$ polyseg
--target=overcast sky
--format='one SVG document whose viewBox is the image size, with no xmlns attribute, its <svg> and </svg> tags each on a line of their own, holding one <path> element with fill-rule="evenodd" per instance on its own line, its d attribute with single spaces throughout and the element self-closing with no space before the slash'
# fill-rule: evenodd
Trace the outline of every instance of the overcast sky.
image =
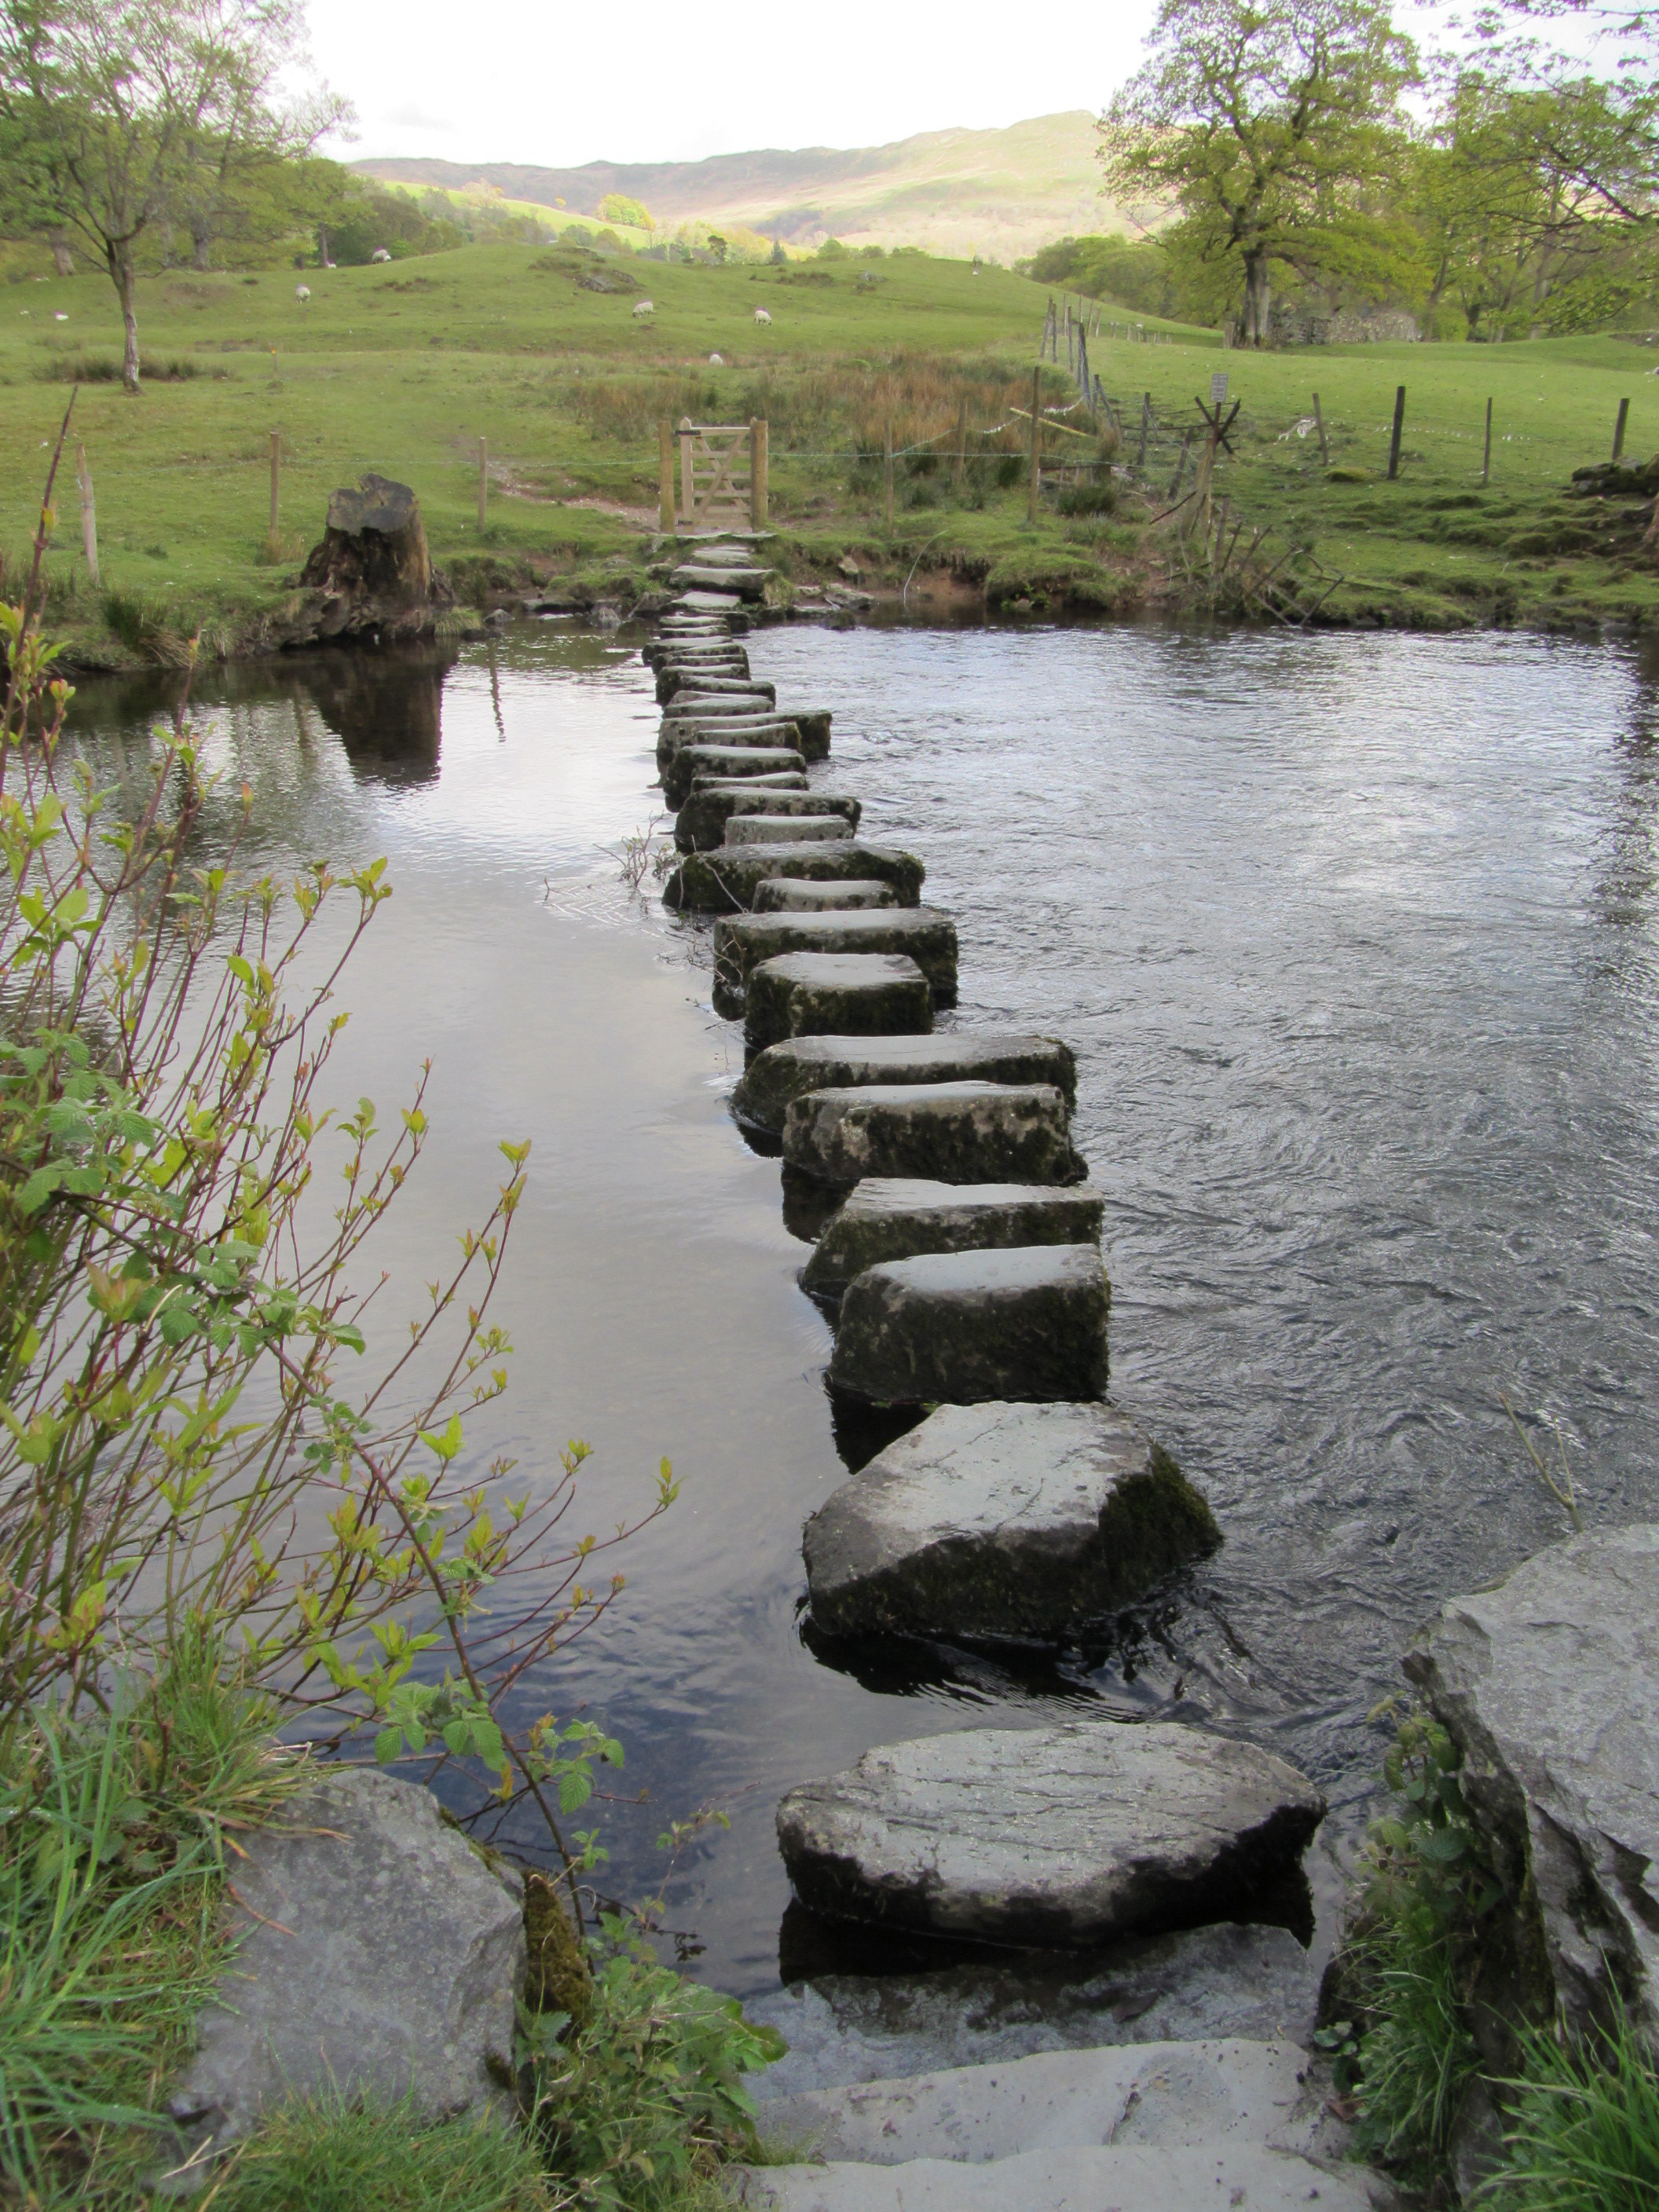
<svg viewBox="0 0 1659 2212">
<path fill-rule="evenodd" d="M 908 0 L 839 0 L 836 6 L 796 7 L 782 0 L 670 5 L 657 0 L 566 9 L 543 0 L 495 0 L 476 15 L 453 0 L 309 0 L 313 50 L 321 74 L 357 107 L 358 137 L 342 150 L 353 156 L 429 155 L 456 161 L 506 160 L 560 167 L 596 161 L 685 160 L 758 148 L 862 147 L 948 126 L 995 127 L 1063 109 L 1097 109 L 1135 65 L 1156 0 L 1109 0 L 1064 16 L 1030 17 L 976 0 L 948 8 Z"/>
</svg>

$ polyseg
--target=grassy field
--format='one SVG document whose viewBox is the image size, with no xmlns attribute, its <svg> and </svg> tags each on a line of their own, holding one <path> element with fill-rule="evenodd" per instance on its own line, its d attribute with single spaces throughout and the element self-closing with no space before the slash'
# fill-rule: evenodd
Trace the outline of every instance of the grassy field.
<svg viewBox="0 0 1659 2212">
<path fill-rule="evenodd" d="M 1419 623 L 1648 617 L 1659 610 L 1653 566 L 1602 544 L 1591 522 L 1614 511 L 1563 497 L 1572 468 L 1608 456 L 1618 400 L 1632 399 L 1626 456 L 1659 452 L 1659 386 L 1647 348 L 1609 337 L 1483 347 L 1385 346 L 1224 355 L 1212 334 L 1146 325 L 1157 344 L 1102 336 L 1093 362 L 1137 440 L 1141 393 L 1152 394 L 1147 499 L 1126 490 L 1116 515 L 1025 518 L 1021 422 L 1047 293 L 1008 272 L 908 256 L 752 270 L 617 263 L 562 250 L 501 245 L 372 268 L 305 272 L 313 297 L 298 302 L 294 273 L 158 276 L 143 286 L 140 326 L 151 380 L 136 400 L 109 381 L 83 382 L 74 418 L 96 489 L 102 579 L 88 587 L 72 482 L 60 485 L 52 568 L 55 616 L 88 659 L 119 663 L 202 627 L 210 650 L 247 649 L 294 600 L 299 560 L 320 533 L 329 493 L 371 467 L 416 487 L 435 556 L 475 605 L 490 586 L 562 574 L 641 578 L 656 508 L 658 418 L 769 419 L 778 556 L 803 577 L 853 549 L 876 582 L 921 568 L 990 584 L 992 599 L 1110 605 L 1170 599 L 1170 526 L 1153 524 L 1181 433 L 1219 368 L 1243 410 L 1215 488 L 1251 527 L 1269 525 L 1345 577 L 1326 618 Z M 0 544 L 14 564 L 24 548 L 70 375 L 108 370 L 119 333 L 109 284 L 89 275 L 0 285 Z M 890 413 L 899 448 L 949 447 L 963 403 L 978 462 L 961 492 L 929 452 L 901 451 L 892 533 L 883 526 L 880 441 Z M 270 433 L 283 441 L 281 542 L 266 548 Z M 1408 390 L 1401 480 L 1383 483 L 1394 387 Z M 487 532 L 477 526 L 477 440 L 488 441 L 492 489 Z M 1311 434 L 1296 434 L 1319 389 L 1331 448 L 1328 472 Z M 1495 399 L 1491 484 L 1480 487 L 1485 399 Z M 655 316 L 636 320 L 632 304 L 648 288 Z M 1046 396 L 1067 401 L 1063 360 Z M 1089 452 L 1056 431 L 1051 447 Z M 1619 510 L 1626 541 L 1638 507 Z"/>
</svg>

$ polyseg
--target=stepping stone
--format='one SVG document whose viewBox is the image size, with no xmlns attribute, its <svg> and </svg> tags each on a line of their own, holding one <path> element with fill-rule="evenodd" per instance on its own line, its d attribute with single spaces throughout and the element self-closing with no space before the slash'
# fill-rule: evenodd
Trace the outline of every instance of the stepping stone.
<svg viewBox="0 0 1659 2212">
<path fill-rule="evenodd" d="M 1006 1085 L 1044 1084 L 1059 1090 L 1069 1108 L 1076 1102 L 1076 1063 L 1072 1049 L 1058 1039 L 1028 1035 L 958 1031 L 917 1040 L 840 1041 L 830 1036 L 799 1040 L 774 1047 L 750 1064 L 737 1087 L 732 1104 L 740 1121 L 774 1134 L 781 1133 L 790 1102 L 809 1091 L 876 1085 L 904 1086 L 970 1079 Z M 762 886 L 757 892 L 754 911 L 762 908 Z"/>
<path fill-rule="evenodd" d="M 856 1185 L 826 1227 L 801 1275 L 802 1286 L 819 1299 L 836 1304 L 851 1279 L 871 1266 L 921 1254 L 1050 1244 L 1099 1243 L 1104 1203 L 1101 1194 L 1086 1184 L 1060 1187 L 1000 1182 L 963 1185 L 915 1178 L 867 1177 Z"/>
<path fill-rule="evenodd" d="M 662 896 L 671 909 L 725 912 L 750 909 L 758 882 L 769 878 L 799 878 L 823 882 L 873 879 L 890 884 L 902 906 L 915 907 L 926 872 L 920 860 L 906 852 L 853 842 L 750 848 L 726 848 L 688 855 L 667 879 Z M 684 763 L 690 760 L 707 772 L 719 769 L 715 747 L 683 748 L 663 778 L 670 805 L 678 807 L 690 783 L 689 772 L 681 781 Z M 774 757 L 757 753 L 772 769 L 786 764 Z M 722 757 L 734 758 L 738 749 L 730 749 Z"/>
<path fill-rule="evenodd" d="M 760 814 L 734 815 L 726 822 L 725 845 L 740 847 L 797 842 L 833 842 L 853 837 L 853 825 L 841 814 L 778 817 Z"/>
<path fill-rule="evenodd" d="M 795 713 L 750 708 L 740 702 L 719 702 L 712 711 L 685 706 L 677 698 L 664 714 L 659 732 L 659 757 L 662 757 L 665 746 L 707 736 L 719 743 L 726 728 L 740 721 L 757 727 L 767 723 L 796 731 L 801 749 L 811 761 L 829 757 L 831 716 L 827 713 Z M 728 707 L 740 708 L 739 713 L 723 711 Z"/>
<path fill-rule="evenodd" d="M 681 747 L 661 775 L 667 805 L 677 811 L 690 794 L 695 779 L 701 775 L 726 780 L 766 776 L 778 772 L 805 775 L 805 763 L 799 752 L 793 748 L 702 744 Z M 691 903 L 723 903 L 729 908 L 738 902 L 712 885 L 708 900 Z M 671 907 L 679 902 L 668 896 L 666 887 L 664 895 Z M 677 878 L 669 878 L 669 888 Z"/>
<path fill-rule="evenodd" d="M 670 662 L 657 674 L 656 694 L 659 702 L 666 707 L 671 700 L 682 692 L 708 697 L 745 697 L 775 706 L 775 687 L 772 683 L 742 676 L 708 672 L 698 667 Z"/>
<path fill-rule="evenodd" d="M 844 1291 L 829 1376 L 832 1387 L 881 1404 L 973 1404 L 1000 1399 L 1044 1401 L 1103 1399 L 1108 1382 L 1107 1328 L 1110 1292 L 1100 1250 L 1091 1243 L 924 1255 L 876 1265 L 855 1277 Z"/>
<path fill-rule="evenodd" d="M 670 583 L 677 589 L 700 599 L 705 590 L 723 596 L 727 590 L 736 592 L 741 599 L 757 602 L 763 597 L 766 585 L 774 572 L 763 568 L 701 562 L 682 564 L 673 570 Z"/>
<path fill-rule="evenodd" d="M 1082 1949 L 1129 1933 L 1237 1917 L 1249 1899 L 1293 1868 L 1326 1810 L 1323 1797 L 1294 1766 L 1255 1746 L 1175 1724 L 1080 1721 L 1043 1730 L 966 1729 L 870 1751 L 849 1771 L 791 1790 L 776 1814 L 780 1848 L 800 1900 L 821 1914 L 1004 1944 Z"/>
<path fill-rule="evenodd" d="M 840 816 L 855 831 L 862 811 L 856 799 L 809 792 L 804 775 L 793 789 L 775 788 L 768 779 L 763 787 L 756 787 L 762 780 L 718 786 L 708 782 L 694 791 L 680 811 L 675 826 L 675 842 L 683 852 L 718 848 L 724 842 L 726 823 L 735 817 L 757 815 L 769 817 Z"/>
<path fill-rule="evenodd" d="M 834 884 L 818 884 L 788 878 L 765 878 L 756 887 L 754 913 L 781 912 L 813 913 L 894 908 L 899 903 L 890 885 L 876 881 L 864 882 L 854 880 Z"/>
<path fill-rule="evenodd" d="M 783 746 L 801 752 L 804 758 L 808 757 L 795 724 L 787 718 L 769 714 L 710 718 L 690 721 L 671 722 L 665 719 L 660 728 L 654 753 L 659 775 L 684 746 L 705 743 L 728 745 Z"/>
<path fill-rule="evenodd" d="M 1144 1597 L 1186 1561 L 1216 1548 L 1221 1538 L 1207 1504 L 1170 1458 L 1120 1410 L 1100 1403 L 943 1405 L 845 1483 L 805 1525 L 804 1550 L 814 1623 L 834 1636 L 889 1632 L 930 1637 L 1061 1638 Z"/>
<path fill-rule="evenodd" d="M 691 614 L 734 616 L 741 611 L 742 599 L 738 592 L 717 589 L 693 588 L 680 592 L 677 600 L 677 606 Z"/>
<path fill-rule="evenodd" d="M 781 1133 L 785 1163 L 823 1182 L 850 1185 L 866 1176 L 913 1177 L 959 1183 L 1014 1181 L 1028 1183 L 1073 1184 L 1086 1179 L 1087 1165 L 1072 1146 L 1065 1098 L 1053 1085 L 945 1080 L 930 1083 L 819 1087 L 793 1098 L 785 1111 Z"/>
<path fill-rule="evenodd" d="M 741 990 L 750 969 L 759 962 L 788 951 L 906 953 L 915 961 L 927 976 L 937 1006 L 953 1006 L 957 994 L 957 935 L 955 922 L 939 909 L 921 906 L 893 911 L 832 912 L 817 915 L 752 913 L 721 918 L 715 926 L 714 951 L 716 977 L 726 990 Z M 750 825 L 736 820 L 728 824 L 728 842 L 736 843 L 736 832 Z"/>
<path fill-rule="evenodd" d="M 726 2169 L 732 2201 L 759 2212 L 1223 2212 L 1229 2207 L 1266 2212 L 1371 2212 L 1395 2199 L 1383 2184 L 1376 2194 L 1358 2172 L 1254 2142 L 1219 2148 L 1211 2142 L 1173 2148 L 1114 2142 L 1085 2147 L 1042 2148 L 979 2165 L 925 2158 L 888 2167 L 842 2161 Z"/>
<path fill-rule="evenodd" d="M 723 633 L 718 637 L 653 639 L 642 648 L 642 659 L 656 671 L 670 666 L 724 673 L 728 665 L 746 677 L 749 672 L 747 650 Z"/>
<path fill-rule="evenodd" d="M 705 690 L 702 678 L 694 673 L 686 675 L 683 685 L 665 705 L 663 723 L 684 720 L 710 720 L 733 717 L 794 720 L 793 714 L 778 715 L 771 685 L 767 686 L 764 696 L 748 686 L 724 692 Z"/>
<path fill-rule="evenodd" d="M 787 1036 L 819 1032 L 879 1035 L 926 1031 L 933 1025 L 932 993 L 921 969 L 903 955 L 871 954 L 841 956 L 798 951 L 762 962 L 750 972 L 745 999 L 744 1038 L 757 1049 Z"/>
</svg>

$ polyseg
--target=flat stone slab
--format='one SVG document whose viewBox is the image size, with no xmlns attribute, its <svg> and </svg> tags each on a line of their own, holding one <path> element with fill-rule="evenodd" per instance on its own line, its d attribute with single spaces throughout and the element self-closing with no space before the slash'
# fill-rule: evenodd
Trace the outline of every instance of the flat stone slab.
<svg viewBox="0 0 1659 2212">
<path fill-rule="evenodd" d="M 295 2097 L 332 2095 L 387 2105 L 412 2092 L 422 2113 L 439 2118 L 492 2105 L 501 2095 L 488 2062 L 512 2063 L 516 1987 L 526 1960 L 520 1897 L 441 1819 L 437 1801 L 427 1790 L 370 1769 L 331 1768 L 270 1826 L 243 1832 L 234 1875 L 240 1944 L 198 2027 L 198 2047 L 169 2106 L 194 2145 L 223 2146 L 246 2135 L 263 2111 Z"/>
<path fill-rule="evenodd" d="M 818 1298 L 837 1303 L 848 1281 L 872 1265 L 923 1254 L 1047 1244 L 1099 1243 L 1104 1199 L 1087 1184 L 1055 1187 L 1004 1182 L 958 1186 L 932 1179 L 870 1177 L 859 1182 L 825 1228 L 800 1278 L 804 1287 Z"/>
<path fill-rule="evenodd" d="M 646 644 L 641 655 L 647 665 L 658 671 L 672 668 L 723 674 L 734 672 L 746 678 L 750 674 L 747 649 L 722 630 L 718 635 L 659 636 Z"/>
<path fill-rule="evenodd" d="M 670 581 L 676 589 L 693 593 L 703 589 L 721 593 L 728 588 L 744 599 L 757 601 L 763 597 L 765 587 L 773 572 L 767 568 L 725 563 L 687 562 L 674 568 Z"/>
<path fill-rule="evenodd" d="M 751 1063 L 737 1087 L 732 1103 L 740 1121 L 774 1134 L 781 1133 L 789 1103 L 811 1090 L 870 1085 L 915 1085 L 937 1082 L 975 1080 L 1006 1085 L 1044 1084 L 1060 1091 L 1068 1108 L 1076 1103 L 1076 1061 L 1072 1049 L 1060 1040 L 1035 1035 L 957 1031 L 918 1040 L 852 1041 L 843 1049 L 834 1037 L 802 1039 L 773 1048 Z M 757 889 L 754 911 L 763 911 Z"/>
<path fill-rule="evenodd" d="M 695 780 L 700 775 L 730 781 L 782 772 L 805 775 L 805 762 L 798 750 L 787 747 L 763 747 L 737 744 L 701 744 L 681 747 L 661 775 L 666 804 L 677 811 L 690 794 Z"/>
<path fill-rule="evenodd" d="M 788 731 L 810 761 L 827 759 L 830 750 L 830 718 L 828 714 L 749 708 L 732 712 L 722 711 L 722 706 L 738 707 L 738 702 L 725 702 L 713 708 L 677 697 L 668 704 L 659 729 L 658 752 L 659 763 L 678 745 L 711 737 L 716 742 L 727 741 L 723 733 L 740 727 L 756 732 L 767 726 Z"/>
<path fill-rule="evenodd" d="M 1066 1104 L 1060 1091 L 1048 1085 L 997 1084 L 964 1080 L 911 1085 L 879 1083 L 817 1088 L 791 1099 L 782 1125 L 782 1156 L 790 1165 L 827 1182 L 852 1185 L 867 1176 L 910 1177 L 962 1183 L 1012 1181 L 1028 1183 L 1075 1183 L 1085 1180 L 1087 1166 L 1071 1144 Z"/>
<path fill-rule="evenodd" d="M 1081 1949 L 1126 1933 L 1231 1917 L 1297 1861 L 1326 1809 L 1323 1797 L 1294 1766 L 1253 1745 L 1175 1724 L 1088 1720 L 1032 1731 L 977 1728 L 872 1749 L 850 1770 L 790 1790 L 777 1811 L 779 1845 L 798 1895 L 817 1912 L 958 1938 Z"/>
<path fill-rule="evenodd" d="M 1528 1898 L 1519 1955 L 1542 1955 L 1552 1987 L 1528 1994 L 1558 2000 L 1576 2027 L 1610 2015 L 1609 1968 L 1624 1991 L 1632 2026 L 1646 2035 L 1659 2030 L 1659 1525 L 1644 1523 L 1577 1536 L 1527 1560 L 1493 1589 L 1449 1599 L 1403 1667 L 1464 1755 L 1460 1784 L 1513 1899 Z"/>
<path fill-rule="evenodd" d="M 656 694 L 659 702 L 664 706 L 683 691 L 700 696 L 744 697 L 775 706 L 775 688 L 772 683 L 744 676 L 708 672 L 696 665 L 689 666 L 679 661 L 671 661 L 662 668 L 657 678 Z"/>
<path fill-rule="evenodd" d="M 708 782 L 693 792 L 679 811 L 674 831 L 677 846 L 684 851 L 714 849 L 724 842 L 727 821 L 737 816 L 765 816 L 769 817 L 838 816 L 848 824 L 849 834 L 856 830 L 862 809 L 857 799 L 811 792 L 803 775 L 794 789 L 756 788 L 753 782 L 732 781 L 724 786 Z"/>
<path fill-rule="evenodd" d="M 1209 2144 L 1175 2148 L 1115 2144 L 1033 2151 L 992 2163 L 966 2166 L 947 2160 L 920 2160 L 886 2168 L 854 2163 L 730 2168 L 725 2184 L 734 2203 L 779 2212 L 1223 2212 L 1223 2207 L 1248 2208 L 1248 2212 L 1306 2212 L 1316 2201 L 1321 2212 L 1371 2212 L 1388 2197 L 1375 2196 L 1357 2169 L 1333 2166 L 1248 2142 L 1219 2148 Z"/>
<path fill-rule="evenodd" d="M 834 1636 L 878 1632 L 945 1636 L 1059 1638 L 1143 1598 L 1186 1561 L 1214 1549 L 1221 1539 L 1207 1505 L 1170 1458 L 1119 1409 L 1099 1404 L 994 1403 L 942 1406 L 844 1484 L 805 1525 L 804 1548 L 814 1622 Z"/>
<path fill-rule="evenodd" d="M 683 746 L 707 742 L 730 745 L 787 744 L 798 750 L 804 750 L 796 723 L 789 718 L 768 713 L 702 717 L 693 720 L 674 720 L 665 715 L 659 729 L 656 749 L 657 766 L 662 770 Z"/>
<path fill-rule="evenodd" d="M 750 971 L 745 1000 L 744 1030 L 747 1042 L 758 1048 L 784 1037 L 823 1031 L 857 1034 L 890 1034 L 928 1030 L 933 1018 L 931 989 L 920 966 L 903 955 L 867 954 L 844 956 L 799 952 L 767 959 Z"/>
<path fill-rule="evenodd" d="M 1304 2155 L 1320 2140 L 1322 2090 L 1308 2080 L 1309 2054 L 1292 2042 L 1229 2039 L 1191 2043 L 1164 2042 L 1038 2053 L 999 2064 L 968 2066 L 800 2094 L 769 2101 L 763 2112 L 766 2136 L 781 2147 L 805 2146 L 817 2160 L 889 2167 L 920 2159 L 949 2160 L 977 2166 L 1037 2150 L 1129 2145 L 1170 2148 L 1259 2144 Z"/>
<path fill-rule="evenodd" d="M 856 879 L 830 884 L 817 884 L 796 879 L 768 878 L 757 885 L 752 911 L 756 913 L 815 913 L 896 908 L 899 902 L 891 885 L 876 881 L 861 882 Z"/>
<path fill-rule="evenodd" d="M 838 814 L 779 816 L 753 813 L 732 816 L 726 823 L 724 842 L 728 847 L 756 846 L 796 842 L 831 842 L 853 838 L 854 826 L 844 816 Z"/>
<path fill-rule="evenodd" d="M 729 615 L 739 611 L 742 602 L 741 595 L 736 592 L 714 588 L 694 588 L 681 591 L 677 600 L 678 606 L 692 614 Z"/>
<path fill-rule="evenodd" d="M 908 853 L 854 841 L 823 844 L 811 843 L 751 848 L 724 848 L 688 855 L 665 881 L 663 897 L 669 908 L 726 913 L 750 910 L 758 883 L 770 878 L 802 878 L 828 883 L 839 880 L 883 881 L 891 884 L 902 906 L 916 907 L 926 872 L 921 860 Z M 673 796 L 669 778 L 678 778 L 689 757 L 702 761 L 718 748 L 684 748 L 664 778 L 671 806 L 683 802 Z M 703 772 L 711 772 L 719 765 L 710 761 Z M 785 765 L 774 758 L 768 766 Z"/>
<path fill-rule="evenodd" d="M 853 1279 L 843 1296 L 829 1376 L 833 1386 L 876 1403 L 971 1403 L 996 1400 L 1076 1401 L 1104 1398 L 1108 1376 L 1107 1334 L 1110 1290 L 1099 1249 L 1086 1243 L 925 1255 L 872 1267 Z"/>
<path fill-rule="evenodd" d="M 675 692 L 665 704 L 663 720 L 665 723 L 691 719 L 719 719 L 728 717 L 780 719 L 773 699 L 751 690 L 721 691 L 706 689 L 699 677 L 688 673 L 684 687 Z M 791 714 L 782 719 L 794 719 Z"/>
<path fill-rule="evenodd" d="M 937 1006 L 953 1006 L 957 994 L 957 934 L 954 921 L 939 909 L 921 906 L 901 909 L 833 912 L 815 915 L 751 913 L 721 918 L 715 925 L 714 953 L 716 977 L 726 990 L 742 990 L 750 969 L 760 962 L 787 951 L 903 953 L 913 958 L 927 975 Z M 729 837 L 742 825 L 735 822 L 728 825 Z"/>
</svg>

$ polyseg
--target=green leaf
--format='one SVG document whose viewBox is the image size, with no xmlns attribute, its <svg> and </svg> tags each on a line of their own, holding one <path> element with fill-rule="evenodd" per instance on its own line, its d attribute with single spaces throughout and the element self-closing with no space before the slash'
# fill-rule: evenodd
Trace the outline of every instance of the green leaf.
<svg viewBox="0 0 1659 2212">
<path fill-rule="evenodd" d="M 401 1751 L 403 1740 L 401 1729 L 395 1725 L 385 1727 L 378 1732 L 374 1742 L 374 1751 L 377 1762 L 383 1765 L 395 1760 Z"/>
</svg>

